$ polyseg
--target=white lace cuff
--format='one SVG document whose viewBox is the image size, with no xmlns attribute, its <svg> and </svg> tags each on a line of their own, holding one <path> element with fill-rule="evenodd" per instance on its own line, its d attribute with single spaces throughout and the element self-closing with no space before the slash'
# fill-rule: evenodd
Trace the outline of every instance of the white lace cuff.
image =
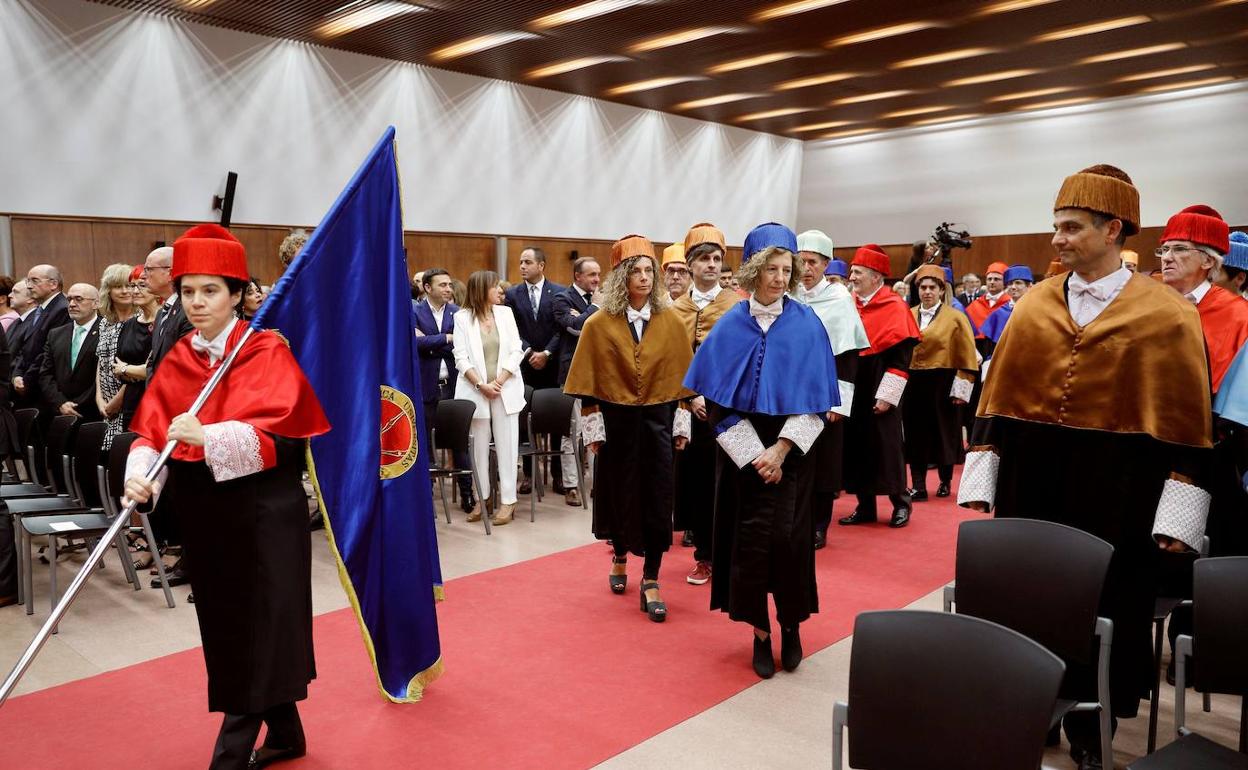
<svg viewBox="0 0 1248 770">
<path fill-rule="evenodd" d="M 1001 458 L 992 450 L 979 450 L 967 452 L 959 485 L 958 496 L 958 505 L 963 506 L 973 502 L 984 502 L 991 509 L 995 501 L 995 492 Z"/>
<path fill-rule="evenodd" d="M 1155 516 L 1152 534 L 1156 537 L 1160 535 L 1178 540 L 1194 551 L 1198 548 L 1204 534 L 1211 497 L 1209 493 L 1199 487 L 1172 478 L 1165 481 Z"/>
<path fill-rule="evenodd" d="M 824 421 L 819 417 L 813 414 L 789 415 L 778 437 L 788 439 L 794 443 L 803 454 L 807 454 L 824 428 Z"/>
<path fill-rule="evenodd" d="M 686 409 L 678 407 L 675 413 L 673 428 L 673 437 L 683 437 L 687 440 L 691 438 L 691 412 Z"/>
<path fill-rule="evenodd" d="M 973 382 L 969 380 L 959 377 L 955 377 L 952 386 L 950 394 L 952 398 L 958 399 L 969 403 L 973 392 Z"/>
<path fill-rule="evenodd" d="M 583 414 L 581 418 L 581 431 L 583 443 L 587 446 L 600 442 L 605 442 L 606 438 L 605 425 L 603 414 L 599 411 L 588 414 Z"/>
<path fill-rule="evenodd" d="M 259 438 L 253 426 L 239 421 L 227 421 L 203 426 L 205 460 L 215 480 L 219 482 L 227 481 L 255 473 L 264 469 Z"/>
<path fill-rule="evenodd" d="M 132 447 L 127 457 L 124 477 L 126 481 L 136 478 L 145 478 L 147 473 L 159 457 L 159 453 L 154 448 L 147 446 Z M 167 477 L 167 468 L 163 468 L 156 478 L 157 486 L 156 493 L 150 502 L 153 506 Z"/>
<path fill-rule="evenodd" d="M 886 372 L 883 377 L 877 389 L 876 395 L 876 399 L 884 401 L 895 407 L 899 405 L 903 393 L 907 383 L 907 379 L 892 372 Z"/>
<path fill-rule="evenodd" d="M 838 380 L 838 385 L 841 403 L 840 406 L 834 407 L 831 411 L 846 417 L 850 417 L 852 408 L 854 392 L 854 383 L 843 380 Z"/>
<path fill-rule="evenodd" d="M 717 435 L 717 442 L 738 468 L 742 468 L 757 458 L 766 450 L 754 427 L 747 419 L 742 419 Z"/>
</svg>

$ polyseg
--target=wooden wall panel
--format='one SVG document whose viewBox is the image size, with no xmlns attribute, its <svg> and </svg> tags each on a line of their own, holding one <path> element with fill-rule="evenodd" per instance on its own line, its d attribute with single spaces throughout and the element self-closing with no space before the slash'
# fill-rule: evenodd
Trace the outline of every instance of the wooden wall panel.
<svg viewBox="0 0 1248 770">
<path fill-rule="evenodd" d="M 158 242 L 165 240 L 165 226 L 158 224 L 104 221 L 91 222 L 94 270 L 89 280 L 98 285 L 104 270 L 110 264 L 120 263 L 132 266 L 143 263 L 146 256 Z"/>
<path fill-rule="evenodd" d="M 508 236 L 508 263 L 507 280 L 513 284 L 521 280 L 519 269 L 519 256 L 524 249 L 530 246 L 540 247 L 545 251 L 547 258 L 546 277 L 556 283 L 568 285 L 572 282 L 573 251 L 580 257 L 594 257 L 605 271 L 611 269 L 610 254 L 612 241 L 514 237 Z"/>
<path fill-rule="evenodd" d="M 446 269 L 454 279 L 466 282 L 474 271 L 495 269 L 495 237 L 489 236 L 440 234 L 427 234 L 408 232 L 404 237 L 407 255 L 409 277 L 420 271 L 432 268 Z"/>
<path fill-rule="evenodd" d="M 92 223 L 88 221 L 72 220 L 67 221 L 20 217 L 14 216 L 11 221 L 12 242 L 15 276 L 24 277 L 32 266 L 40 264 L 50 264 L 56 266 L 62 273 L 66 286 L 83 281 L 97 281 L 99 276 L 95 268 L 93 252 Z"/>
</svg>

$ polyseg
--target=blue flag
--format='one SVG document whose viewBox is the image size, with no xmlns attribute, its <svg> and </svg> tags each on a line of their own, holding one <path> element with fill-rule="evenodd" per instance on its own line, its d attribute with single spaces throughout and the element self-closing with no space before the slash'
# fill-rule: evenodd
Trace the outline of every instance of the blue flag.
<svg viewBox="0 0 1248 770">
<path fill-rule="evenodd" d="M 404 246 L 394 127 L 389 127 L 275 287 L 253 321 L 254 328 L 277 330 L 287 339 L 334 429 L 310 441 L 309 465 L 344 588 L 357 615 L 381 690 L 394 702 L 414 702 L 442 670 L 435 604 L 443 595 L 426 446 L 421 446 L 423 414 Z"/>
</svg>

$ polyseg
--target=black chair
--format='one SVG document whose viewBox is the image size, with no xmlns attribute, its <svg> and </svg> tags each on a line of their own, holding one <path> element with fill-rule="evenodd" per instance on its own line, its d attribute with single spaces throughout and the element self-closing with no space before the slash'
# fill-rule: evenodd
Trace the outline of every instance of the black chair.
<svg viewBox="0 0 1248 770">
<path fill-rule="evenodd" d="M 475 407 L 473 402 L 461 399 L 447 399 L 438 401 L 431 436 L 434 450 L 445 450 L 466 453 L 469 460 L 469 469 L 459 469 L 434 463 L 429 469 L 430 475 L 437 480 L 447 523 L 451 523 L 451 515 L 445 488 L 445 479 L 467 475 L 471 476 L 479 505 L 486 506 L 487 502 L 482 495 L 482 490 L 471 447 L 472 440 L 471 425 Z M 486 535 L 491 534 L 490 511 L 486 510 L 482 514 Z"/>
<path fill-rule="evenodd" d="M 1129 765 L 1130 770 L 1160 770 L 1165 769 L 1202 770 L 1243 769 L 1248 767 L 1248 637 L 1248 557 L 1199 558 L 1194 564 L 1193 635 L 1181 635 L 1176 639 L 1175 741 Z M 1198 692 L 1237 695 L 1241 697 L 1239 746 L 1238 753 L 1185 728 L 1185 716 L 1188 656 L 1199 654 L 1199 667 L 1195 670 L 1192 684 Z"/>
<path fill-rule="evenodd" d="M 1169 586 L 1161 585 L 1154 602 L 1153 624 L 1154 628 L 1154 677 L 1150 697 L 1149 721 L 1147 743 L 1147 753 L 1151 753 L 1155 750 L 1162 674 L 1163 641 L 1165 637 L 1165 623 L 1175 608 L 1184 603 L 1184 596 L 1171 596 L 1170 593 L 1185 593 L 1174 590 L 1180 586 Z M 1164 563 L 1163 573 L 1174 573 L 1185 570 L 1190 576 L 1194 559 L 1209 555 L 1209 537 L 1202 537 L 1201 547 L 1197 553 L 1179 553 L 1161 552 L 1160 557 Z M 1210 710 L 1209 695 L 1205 695 L 1205 712 Z"/>
<path fill-rule="evenodd" d="M 106 456 L 106 467 L 99 470 L 99 483 L 103 506 L 111 520 L 121 513 L 120 499 L 124 493 L 126 463 L 131 446 L 137 438 L 137 433 L 127 432 L 116 435 Z M 147 512 L 137 510 L 141 531 L 153 557 L 153 563 L 158 574 L 167 605 L 171 610 L 177 606 L 169 585 L 164 564 L 156 548 L 156 541 Z M 141 589 L 141 581 L 136 581 L 135 586 L 136 591 Z M 128 549 L 123 555 L 123 559 L 129 559 Z"/>
<path fill-rule="evenodd" d="M 956 612 L 995 622 L 1031 638 L 1067 662 L 1090 664 L 1096 659 L 1098 701 L 1059 700 L 1052 716 L 1053 726 L 1071 711 L 1099 711 L 1102 760 L 1105 767 L 1112 767 L 1112 735 L 1109 672 L 1113 625 L 1109 619 L 1096 615 L 1113 548 L 1109 543 L 1081 530 L 1050 522 L 1009 518 L 968 521 L 960 524 L 955 565 L 955 584 L 945 588 L 944 599 L 946 612 L 956 603 Z M 1095 636 L 1100 646 L 1091 644 Z"/>
<path fill-rule="evenodd" d="M 848 701 L 835 704 L 833 720 L 833 769 L 842 768 L 844 728 L 849 728 L 849 766 L 875 770 L 925 769 L 990 770 L 1039 767 L 1065 665 L 1059 658 L 1035 642 L 1010 629 L 978 618 L 936 612 L 899 610 L 860 613 L 855 621 L 851 654 Z"/>
<path fill-rule="evenodd" d="M 527 412 L 526 423 L 531 442 L 520 450 L 520 457 L 528 456 L 544 463 L 553 458 L 562 458 L 565 453 L 558 447 L 561 439 L 569 435 L 571 429 L 575 399 L 556 388 L 545 388 L 534 391 Z M 534 494 L 530 495 L 531 521 L 535 521 L 536 501 L 542 498 L 546 473 L 539 474 L 534 472 L 535 485 Z M 578 442 L 574 442 L 573 454 L 578 466 L 578 478 L 583 479 L 584 471 Z M 585 503 L 583 484 L 577 484 L 582 498 L 582 507 L 587 507 Z"/>
<path fill-rule="evenodd" d="M 17 426 L 17 434 L 19 445 L 22 449 L 20 455 L 15 458 L 20 459 L 23 467 L 22 472 L 17 472 L 13 457 L 8 458 L 16 477 L 14 481 L 0 484 L 0 497 L 7 498 L 30 496 L 37 496 L 48 493 L 48 489 L 38 483 L 38 478 L 33 461 L 35 450 L 33 441 L 35 430 L 35 422 L 38 415 L 38 409 L 29 408 L 16 410 L 14 414 Z"/>
</svg>

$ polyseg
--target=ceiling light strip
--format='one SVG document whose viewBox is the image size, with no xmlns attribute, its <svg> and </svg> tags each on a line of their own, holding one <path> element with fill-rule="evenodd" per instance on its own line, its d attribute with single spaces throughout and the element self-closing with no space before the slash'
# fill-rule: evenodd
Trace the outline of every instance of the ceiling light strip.
<svg viewBox="0 0 1248 770">
<path fill-rule="evenodd" d="M 645 39 L 631 45 L 628 50 L 634 53 L 642 53 L 685 44 L 717 35 L 738 33 L 744 30 L 738 27 L 716 26 L 709 26 L 682 30 Z"/>
<path fill-rule="evenodd" d="M 692 110 L 760 97 L 765 94 L 749 93 L 729 93 L 685 102 L 675 105 L 673 109 L 682 110 Z"/>
<path fill-rule="evenodd" d="M 797 89 L 843 81 L 856 77 L 858 73 L 846 72 L 837 72 L 822 75 L 800 78 L 779 83 L 773 86 L 773 90 L 781 91 Z"/>
<path fill-rule="evenodd" d="M 536 30 L 546 30 L 601 16 L 632 7 L 646 4 L 651 0 L 593 0 L 556 12 L 542 16 L 530 22 L 529 27 Z"/>
<path fill-rule="evenodd" d="M 997 52 L 998 49 L 978 47 L 960 49 L 903 60 L 889 66 L 894 69 L 908 68 L 955 61 L 976 57 Z"/>
<path fill-rule="evenodd" d="M 795 107 L 791 108 L 782 108 L 748 114 L 734 118 L 734 122 L 746 122 L 771 119 L 813 111 L 814 108 L 808 108 Z"/>
<path fill-rule="evenodd" d="M 784 17 L 821 9 L 847 2 L 847 0 L 798 0 L 794 2 L 785 3 L 767 8 L 754 14 L 750 19 L 756 23 L 761 23 Z"/>
<path fill-rule="evenodd" d="M 885 99 L 898 97 L 912 94 L 915 91 L 907 90 L 895 90 L 845 97 L 829 102 L 830 106 L 836 106 L 854 104 Z"/>
<path fill-rule="evenodd" d="M 533 33 L 516 31 L 493 33 L 471 38 L 437 49 L 430 53 L 430 58 L 437 62 L 444 62 L 470 55 L 518 41 L 539 37 Z"/>
<path fill-rule="evenodd" d="M 1111 61 L 1166 52 L 1184 48 L 1187 44 L 1183 42 L 1174 42 L 1095 55 L 1079 60 L 1078 64 L 1091 64 Z"/>
<path fill-rule="evenodd" d="M 655 78 L 624 84 L 610 88 L 605 92 L 609 96 L 617 96 L 661 88 L 673 85 L 706 79 L 699 76 L 670 76 Z"/>
<path fill-rule="evenodd" d="M 803 53 L 795 51 L 780 51 L 728 61 L 708 68 L 707 72 L 711 74 L 721 74 L 756 67 L 800 57 Z"/>
<path fill-rule="evenodd" d="M 903 23 L 870 29 L 836 38 L 825 43 L 826 47 L 837 47 L 872 41 L 911 33 L 941 26 L 943 25 L 935 21 L 924 20 Z"/>
<path fill-rule="evenodd" d="M 1036 36 L 1031 41 L 1037 43 L 1048 42 L 1115 30 L 1149 22 L 1153 20 L 1147 15 L 1136 15 L 1111 19 L 1063 28 Z"/>
<path fill-rule="evenodd" d="M 941 84 L 945 87 L 955 87 L 987 83 L 1033 75 L 1043 71 L 1038 69 L 1016 69 L 965 77 L 949 81 Z"/>
<path fill-rule="evenodd" d="M 1141 89 L 1139 93 L 1153 93 L 1165 91 L 1196 88 L 1234 81 L 1235 77 L 1228 75 L 1220 76 L 1190 81 L 1157 85 L 1152 86 Z"/>
<path fill-rule="evenodd" d="M 1153 71 L 1125 76 L 1116 79 L 1114 82 L 1123 83 L 1143 80 L 1160 78 L 1206 71 L 1217 68 L 1217 64 L 1207 63 Z"/>
</svg>

